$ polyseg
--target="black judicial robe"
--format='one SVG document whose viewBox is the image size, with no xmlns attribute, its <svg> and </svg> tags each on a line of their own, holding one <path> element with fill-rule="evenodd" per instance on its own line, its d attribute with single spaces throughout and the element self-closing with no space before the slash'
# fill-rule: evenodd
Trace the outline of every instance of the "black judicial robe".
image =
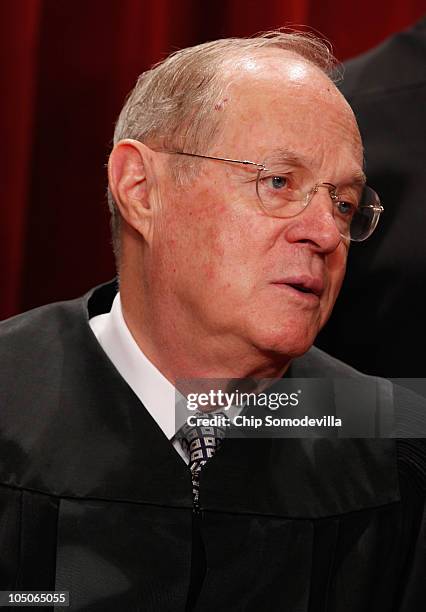
<svg viewBox="0 0 426 612">
<path fill-rule="evenodd" d="M 130 611 L 196 611 L 377 612 L 381 611 L 416 612 L 426 609 L 425 564 L 425 456 L 423 440 L 265 439 L 226 439 L 220 451 L 201 471 L 201 514 L 193 529 L 190 471 L 107 357 L 88 326 L 88 316 L 109 310 L 116 288 L 106 284 L 79 300 L 50 305 L 3 322 L 0 332 L 0 590 L 69 590 L 71 608 L 56 608 L 105 612 Z M 363 376 L 314 348 L 292 364 L 291 376 Z M 407 401 L 402 390 L 397 401 Z"/>
</svg>

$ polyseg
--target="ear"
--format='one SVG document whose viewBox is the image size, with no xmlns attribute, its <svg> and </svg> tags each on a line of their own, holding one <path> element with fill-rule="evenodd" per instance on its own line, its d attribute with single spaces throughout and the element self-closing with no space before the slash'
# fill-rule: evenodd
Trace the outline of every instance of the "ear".
<svg viewBox="0 0 426 612">
<path fill-rule="evenodd" d="M 150 167 L 149 160 L 149 150 L 144 144 L 132 139 L 123 139 L 116 144 L 110 156 L 108 165 L 109 187 L 122 216 L 129 225 L 145 238 L 149 235 L 152 222 L 152 211 L 148 195 L 149 191 L 147 187 L 147 171 Z"/>
</svg>

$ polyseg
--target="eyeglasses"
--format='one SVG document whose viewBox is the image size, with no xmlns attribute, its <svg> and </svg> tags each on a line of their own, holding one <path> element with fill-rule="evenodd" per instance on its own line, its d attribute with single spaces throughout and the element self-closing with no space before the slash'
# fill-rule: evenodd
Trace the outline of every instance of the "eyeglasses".
<svg viewBox="0 0 426 612">
<path fill-rule="evenodd" d="M 358 242 L 366 240 L 376 228 L 380 215 L 384 210 L 377 193 L 371 188 L 363 183 L 358 186 L 348 186 L 338 193 L 336 185 L 326 182 L 321 182 L 308 189 L 299 188 L 292 185 L 288 170 L 280 169 L 277 162 L 258 163 L 247 160 L 238 160 L 177 151 L 161 151 L 167 153 L 249 166 L 257 169 L 256 186 L 256 191 L 261 208 L 269 216 L 279 218 L 292 218 L 301 213 L 309 204 L 321 186 L 328 190 L 333 206 L 333 216 L 337 227 L 343 239 Z"/>
</svg>

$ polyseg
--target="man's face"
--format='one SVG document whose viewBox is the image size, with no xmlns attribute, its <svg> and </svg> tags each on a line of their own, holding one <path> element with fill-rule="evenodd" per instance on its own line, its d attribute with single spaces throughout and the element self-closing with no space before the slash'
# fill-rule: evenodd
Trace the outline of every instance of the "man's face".
<svg viewBox="0 0 426 612">
<path fill-rule="evenodd" d="M 327 189 L 321 188 L 306 209 L 296 217 L 285 219 L 271 218 L 259 207 L 256 191 L 256 169 L 214 161 L 194 160 L 199 166 L 196 178 L 182 188 L 177 188 L 167 173 L 168 159 L 163 155 L 163 179 L 151 253 L 150 277 L 154 298 L 164 314 L 191 337 L 205 338 L 206 348 L 217 342 L 230 349 L 245 347 L 249 351 L 274 352 L 291 358 L 304 353 L 312 344 L 317 334 L 330 315 L 344 276 L 348 245 L 342 240 L 333 218 L 332 205 Z M 303 177 L 304 183 L 328 182 L 338 186 L 349 181 L 362 171 L 362 154 L 359 136 L 352 114 L 332 84 L 317 70 L 300 61 L 283 58 L 282 52 L 273 52 L 261 59 L 241 65 L 243 76 L 230 87 L 223 110 L 211 110 L 222 113 L 223 129 L 218 141 L 199 152 L 208 155 L 263 162 L 284 152 L 298 159 L 286 161 L 285 167 L 290 177 Z"/>
</svg>

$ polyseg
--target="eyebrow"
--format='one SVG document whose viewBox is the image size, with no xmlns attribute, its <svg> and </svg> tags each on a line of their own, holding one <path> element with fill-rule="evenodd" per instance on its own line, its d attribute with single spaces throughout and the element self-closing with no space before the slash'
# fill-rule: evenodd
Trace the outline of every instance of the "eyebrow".
<svg viewBox="0 0 426 612">
<path fill-rule="evenodd" d="M 272 154 L 267 159 L 268 164 L 280 163 L 284 162 L 292 165 L 310 170 L 310 160 L 303 155 L 290 149 L 278 148 L 273 150 Z M 366 174 L 361 170 L 357 171 L 349 178 L 343 181 L 339 182 L 339 186 L 348 186 L 352 185 L 357 186 L 364 186 L 366 183 Z"/>
<path fill-rule="evenodd" d="M 267 161 L 272 163 L 287 162 L 293 165 L 303 167 L 309 169 L 309 160 L 304 156 L 296 152 L 289 149 L 278 148 L 273 150 L 272 155 L 268 156 Z"/>
<path fill-rule="evenodd" d="M 347 187 L 364 187 L 366 184 L 366 176 L 363 171 L 357 171 L 348 179 L 338 182 L 340 183 L 336 186 L 340 189 Z"/>
</svg>

